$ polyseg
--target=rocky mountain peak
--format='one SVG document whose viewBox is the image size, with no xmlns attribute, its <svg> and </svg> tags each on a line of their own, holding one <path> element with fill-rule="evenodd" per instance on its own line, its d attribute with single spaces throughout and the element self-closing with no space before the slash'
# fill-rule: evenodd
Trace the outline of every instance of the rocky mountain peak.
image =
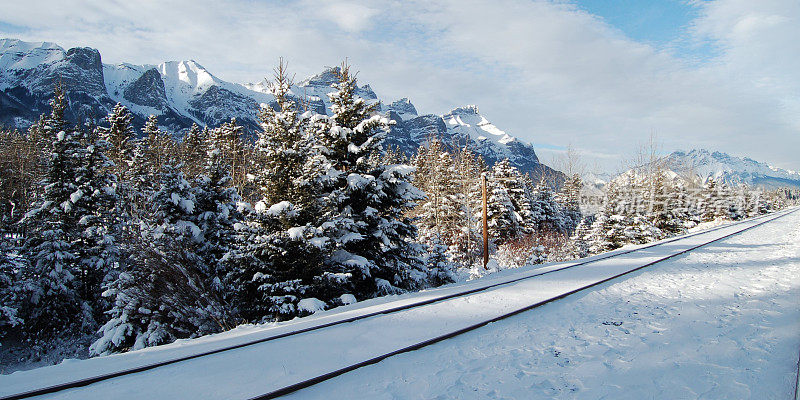
<svg viewBox="0 0 800 400">
<path fill-rule="evenodd" d="M 64 49 L 54 43 L 48 42 L 26 42 L 16 39 L 0 39 L 0 77 L 8 71 L 19 70 L 26 70 L 36 68 L 40 65 L 49 65 L 64 58 L 65 54 Z"/>
<path fill-rule="evenodd" d="M 135 104 L 153 108 L 159 110 L 164 110 L 168 106 L 167 101 L 164 82 L 159 71 L 154 68 L 150 68 L 143 73 L 140 77 L 124 89 L 123 98 Z"/>
<path fill-rule="evenodd" d="M 0 47 L 0 123 L 24 129 L 50 107 L 46 103 L 52 96 L 54 79 L 63 79 L 71 103 L 81 108 L 68 111 L 68 118 L 76 122 L 105 116 L 118 101 L 132 110 L 136 128 L 140 128 L 149 114 L 158 115 L 160 126 L 176 133 L 186 130 L 194 123 L 216 126 L 235 117 L 251 134 L 259 129 L 257 114 L 261 104 L 269 104 L 274 100 L 264 82 L 248 85 L 240 85 L 221 80 L 195 61 L 171 61 L 156 65 L 139 65 L 129 64 L 103 65 L 98 51 L 88 48 L 76 48 L 66 51 L 51 43 L 28 43 L 15 40 L 2 40 Z M 474 106 L 458 107 L 445 116 L 431 114 L 419 115 L 417 109 L 406 97 L 380 109 L 397 122 L 390 129 L 386 144 L 411 155 L 432 136 L 449 145 L 468 146 L 480 154 L 489 165 L 506 158 L 522 172 L 534 174 L 534 179 L 543 175 L 554 177 L 556 182 L 563 180 L 562 175 L 538 162 L 533 146 L 516 139 L 487 121 Z M 290 96 L 308 109 L 325 115 L 330 109 L 329 94 L 335 90 L 332 86 L 338 81 L 340 67 L 332 67 L 300 82 L 292 87 Z M 380 99 L 367 83 L 357 89 L 356 94 L 370 103 L 380 103 Z"/>
<path fill-rule="evenodd" d="M 407 119 L 412 118 L 418 116 L 417 110 L 408 98 L 403 98 L 393 102 L 385 108 L 386 110 L 395 112 L 403 119 Z"/>
<path fill-rule="evenodd" d="M 102 63 L 101 56 L 98 50 L 86 47 L 70 48 L 66 53 L 65 58 L 66 61 L 74 64 L 82 69 L 89 70 L 102 73 Z"/>
<path fill-rule="evenodd" d="M 327 88 L 338 82 L 338 77 L 341 72 L 340 66 L 327 68 L 321 73 L 301 81 L 296 85 L 300 87 L 305 87 L 309 86 L 314 87 L 323 87 Z"/>
<path fill-rule="evenodd" d="M 448 115 L 478 115 L 480 114 L 477 106 L 475 105 L 466 105 L 468 106 L 464 106 L 455 108 L 448 113 Z"/>
</svg>

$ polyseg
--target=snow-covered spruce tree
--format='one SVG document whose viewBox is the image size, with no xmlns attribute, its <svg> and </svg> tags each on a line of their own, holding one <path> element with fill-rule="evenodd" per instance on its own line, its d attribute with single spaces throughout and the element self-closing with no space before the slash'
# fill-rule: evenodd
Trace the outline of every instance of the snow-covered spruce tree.
<svg viewBox="0 0 800 400">
<path fill-rule="evenodd" d="M 198 212 L 195 190 L 176 167 L 166 165 L 161 173 L 160 188 L 152 196 L 150 218 L 142 222 L 140 231 L 133 244 L 134 252 L 138 255 L 131 259 L 127 268 L 105 293 L 114 303 L 110 313 L 111 318 L 101 329 L 102 336 L 90 348 L 91 354 L 106 354 L 168 343 L 180 338 L 185 338 L 217 332 L 222 330 L 226 312 L 221 300 L 211 288 L 214 283 L 212 267 L 206 264 L 202 252 L 205 242 L 203 232 L 197 224 Z"/>
<path fill-rule="evenodd" d="M 15 250 L 6 233 L 0 230 L 0 339 L 8 332 L 23 323 L 19 315 L 20 300 L 19 296 L 21 292 L 18 281 L 18 276 L 22 260 L 14 260 L 10 253 Z"/>
<path fill-rule="evenodd" d="M 245 143 L 243 137 L 243 129 L 233 117 L 229 122 L 225 122 L 218 127 L 210 131 L 209 140 L 215 147 L 221 151 L 222 161 L 229 166 L 233 186 L 236 187 L 241 196 L 247 188 L 248 189 L 247 173 L 250 166 L 249 148 Z"/>
<path fill-rule="evenodd" d="M 562 233 L 566 231 L 565 225 L 566 225 L 563 213 L 549 184 L 543 178 L 535 188 L 531 204 L 533 224 L 538 232 L 553 232 Z"/>
<path fill-rule="evenodd" d="M 142 140 L 146 150 L 144 153 L 146 160 L 144 164 L 149 167 L 150 174 L 158 180 L 158 177 L 164 167 L 168 165 L 172 166 L 179 163 L 179 149 L 177 144 L 169 133 L 159 129 L 157 116 L 151 114 L 142 130 L 143 135 Z"/>
<path fill-rule="evenodd" d="M 96 134 L 84 133 L 83 138 L 83 146 L 75 175 L 76 189 L 69 199 L 74 203 L 72 211 L 80 216 L 74 231 L 70 235 L 75 244 L 78 257 L 79 276 L 78 277 L 80 297 L 93 308 L 95 321 L 102 321 L 102 313 L 110 307 L 101 295 L 103 285 L 113 279 L 120 256 L 117 240 L 121 225 L 126 223 L 124 214 L 120 208 L 116 191 L 117 177 L 110 172 L 113 162 L 106 157 L 107 142 Z"/>
<path fill-rule="evenodd" d="M 204 240 L 200 242 L 198 252 L 207 268 L 205 272 L 208 276 L 206 280 L 210 281 L 208 289 L 212 291 L 211 297 L 222 300 L 220 301 L 227 308 L 215 313 L 215 317 L 221 326 L 227 329 L 235 326 L 235 291 L 228 286 L 229 273 L 227 260 L 236 240 L 235 226 L 242 221 L 242 216 L 237 207 L 240 197 L 235 187 L 232 186 L 232 179 L 229 172 L 229 165 L 224 162 L 221 151 L 212 143 L 208 144 L 208 156 L 203 171 L 196 180 L 195 191 L 197 224 L 203 235 Z"/>
<path fill-rule="evenodd" d="M 132 124 L 133 116 L 129 110 L 121 104 L 117 103 L 110 114 L 106 118 L 109 127 L 104 127 L 98 128 L 99 138 L 106 142 L 107 146 L 106 152 L 108 157 L 113 163 L 112 172 L 118 176 L 122 176 L 127 169 L 131 166 L 133 155 L 133 150 L 131 141 L 134 137 Z"/>
<path fill-rule="evenodd" d="M 449 260 L 454 256 L 449 251 L 459 236 L 461 225 L 459 220 L 461 216 L 458 198 L 459 184 L 454 178 L 455 172 L 452 156 L 442 148 L 441 142 L 435 138 L 429 138 L 427 146 L 420 147 L 413 159 L 413 164 L 416 170 L 414 185 L 426 193 L 426 197 L 410 212 L 418 228 L 418 240 L 427 247 L 426 263 L 431 274 L 430 284 L 437 286 L 453 280 L 455 264 Z"/>
<path fill-rule="evenodd" d="M 434 287 L 443 285 L 448 283 L 452 283 L 455 279 L 455 270 L 454 265 L 448 252 L 449 247 L 445 245 L 436 237 L 431 237 L 426 244 L 426 250 L 424 259 L 426 267 L 428 271 L 428 283 Z"/>
<path fill-rule="evenodd" d="M 640 244 L 659 239 L 663 236 L 662 232 L 652 224 L 652 209 L 663 209 L 662 204 L 656 204 L 653 187 L 653 177 L 657 176 L 650 173 L 640 173 L 630 172 L 625 178 L 620 180 L 618 188 L 620 194 L 617 198 L 616 215 L 611 219 L 615 221 L 616 227 L 615 232 L 622 228 L 622 237 L 621 244 Z"/>
<path fill-rule="evenodd" d="M 532 223 L 533 217 L 530 200 L 528 196 L 532 189 L 526 186 L 527 181 L 519 171 L 511 165 L 507 158 L 498 162 L 492 167 L 491 174 L 491 179 L 504 188 L 513 207 L 514 218 L 517 224 L 517 228 L 512 237 L 522 234 L 529 234 L 533 232 L 534 228 Z"/>
<path fill-rule="evenodd" d="M 745 217 L 750 218 L 754 217 L 759 215 L 759 210 L 760 206 L 763 202 L 761 201 L 762 193 L 761 191 L 756 189 L 750 188 L 749 190 L 745 190 Z"/>
<path fill-rule="evenodd" d="M 330 94 L 332 117 L 319 119 L 314 127 L 323 154 L 329 163 L 330 169 L 326 175 L 330 178 L 324 188 L 324 221 L 321 225 L 334 246 L 333 254 L 326 264 L 327 272 L 347 279 L 354 284 L 354 294 L 360 299 L 426 286 L 427 273 L 420 259 L 421 247 L 414 242 L 416 228 L 405 214 L 424 195 L 410 183 L 413 168 L 406 165 L 384 165 L 380 163 L 381 147 L 389 121 L 376 114 L 377 105 L 367 103 L 356 95 L 356 78 L 345 63 L 339 71 L 339 81 L 334 85 L 336 91 Z"/>
<path fill-rule="evenodd" d="M 574 174 L 568 177 L 562 186 L 561 190 L 556 198 L 558 201 L 564 217 L 564 227 L 567 233 L 572 233 L 583 220 L 580 208 L 580 193 L 583 186 L 583 182 L 578 174 Z"/>
<path fill-rule="evenodd" d="M 325 171 L 324 165 L 316 164 L 321 159 L 316 156 L 311 136 L 307 132 L 307 119 L 297 111 L 296 106 L 289 96 L 292 83 L 286 72 L 286 65 L 281 61 L 275 72 L 275 80 L 269 85 L 276 105 L 263 108 L 260 114 L 261 128 L 254 150 L 261 167 L 254 172 L 254 181 L 259 199 L 254 208 L 245 213 L 245 224 L 239 226 L 237 240 L 227 260 L 229 273 L 228 280 L 234 292 L 238 311 L 245 320 L 256 322 L 265 320 L 286 319 L 314 310 L 304 309 L 300 304 L 304 299 L 313 306 L 329 307 L 334 304 L 334 298 L 346 292 L 335 293 L 330 286 L 323 274 L 322 262 L 327 240 L 318 236 L 317 221 L 321 214 L 317 181 Z"/>
<path fill-rule="evenodd" d="M 452 156 L 444 150 L 440 141 L 435 138 L 428 140 L 428 146 L 420 147 L 412 162 L 416 170 L 414 184 L 426 194 L 426 198 L 418 203 L 417 207 L 411 212 L 419 231 L 418 237 L 421 243 L 434 246 L 452 243 L 455 237 L 459 234 L 460 226 L 459 222 L 460 214 L 458 202 L 458 183 L 454 176 L 455 174 Z"/>
<path fill-rule="evenodd" d="M 656 169 L 652 174 L 647 177 L 647 184 L 648 206 L 644 214 L 649 223 L 660 230 L 662 234 L 669 235 L 679 232 L 681 229 L 681 223 L 675 219 L 671 211 L 674 206 L 669 202 L 670 198 L 670 188 L 665 181 L 664 171 L 660 169 Z"/>
<path fill-rule="evenodd" d="M 652 208 L 649 216 L 650 222 L 655 228 L 659 229 L 664 236 L 672 236 L 681 234 L 685 232 L 689 217 L 685 202 L 685 187 L 679 182 L 671 183 L 663 181 L 663 174 L 656 184 L 654 192 L 654 197 L 655 203 Z"/>
<path fill-rule="evenodd" d="M 713 178 L 709 178 L 703 186 L 701 194 L 702 198 L 700 208 L 700 214 L 702 222 L 709 222 L 719 218 L 726 218 L 728 215 L 728 208 L 727 199 L 725 198 L 721 189 L 721 184 Z"/>
<path fill-rule="evenodd" d="M 204 161 L 207 154 L 207 138 L 209 134 L 207 129 L 201 129 L 196 123 L 191 126 L 189 131 L 184 135 L 183 140 L 179 145 L 180 150 L 182 170 L 188 180 L 192 180 L 196 178 L 204 168 Z"/>
<path fill-rule="evenodd" d="M 160 172 L 165 165 L 173 165 L 177 160 L 175 156 L 175 144 L 170 135 L 159 129 L 156 115 L 150 115 L 142 129 L 143 137 L 133 143 L 131 167 L 122 174 L 121 181 L 121 196 L 125 198 L 128 211 L 134 220 L 139 219 L 140 215 L 148 212 L 148 202 L 154 191 L 158 189 Z"/>
<path fill-rule="evenodd" d="M 506 187 L 490 173 L 487 179 L 487 216 L 489 235 L 489 239 L 493 247 L 499 246 L 505 242 L 516 237 L 520 232 L 520 227 L 522 220 L 516 210 Z M 479 220 L 482 218 L 482 209 L 476 210 L 475 218 Z"/>
<path fill-rule="evenodd" d="M 586 218 L 582 218 L 570 237 L 568 242 L 567 257 L 575 259 L 587 257 L 590 253 L 590 244 L 593 218 L 588 217 Z"/>
<path fill-rule="evenodd" d="M 728 215 L 730 219 L 736 221 L 745 218 L 746 214 L 746 188 L 744 187 L 734 188 L 726 185 L 724 194 L 725 193 L 728 200 Z"/>
<path fill-rule="evenodd" d="M 54 338 L 56 334 L 68 336 L 94 329 L 93 311 L 90 304 L 81 298 L 81 275 L 80 255 L 76 236 L 85 208 L 81 206 L 85 194 L 79 188 L 78 170 L 82 167 L 83 150 L 80 133 L 68 128 L 64 119 L 65 97 L 63 90 L 58 86 L 50 103 L 52 110 L 43 127 L 44 133 L 51 141 L 47 148 L 46 172 L 40 184 L 42 188 L 40 195 L 20 222 L 25 232 L 25 239 L 22 252 L 29 262 L 20 274 L 26 291 L 21 307 L 21 316 L 26 322 L 23 332 L 27 338 L 37 341 L 46 341 Z"/>
<path fill-rule="evenodd" d="M 585 236 L 589 249 L 589 254 L 596 254 L 615 249 L 627 244 L 627 238 L 624 234 L 624 230 L 628 226 L 625 216 L 621 213 L 625 212 L 620 204 L 623 200 L 618 183 L 612 180 L 606 187 L 606 194 L 604 202 L 591 227 L 589 234 Z"/>
</svg>

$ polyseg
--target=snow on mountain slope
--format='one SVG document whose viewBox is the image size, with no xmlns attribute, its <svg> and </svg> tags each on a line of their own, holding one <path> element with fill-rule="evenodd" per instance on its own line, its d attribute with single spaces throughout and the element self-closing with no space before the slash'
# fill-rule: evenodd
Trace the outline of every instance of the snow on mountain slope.
<svg viewBox="0 0 800 400">
<path fill-rule="evenodd" d="M 64 115 L 70 120 L 82 123 L 96 118 L 97 115 L 105 115 L 114 103 L 107 93 L 103 81 L 103 69 L 99 52 L 90 48 L 72 48 L 66 51 L 53 43 L 45 42 L 30 43 L 12 39 L 0 39 L 0 125 L 23 128 L 31 124 L 44 112 L 49 112 L 49 101 L 52 97 L 55 84 L 60 83 L 73 90 L 67 91 L 67 108 Z"/>
<path fill-rule="evenodd" d="M 712 178 L 724 181 L 733 185 L 744 184 L 755 186 L 775 187 L 780 186 L 800 187 L 800 172 L 790 171 L 773 167 L 766 163 L 747 158 L 741 158 L 718 152 L 713 152 L 703 149 L 696 149 L 688 152 L 676 151 L 667 156 L 666 161 L 669 168 L 679 174 L 689 174 L 698 175 L 702 178 Z"/>
<path fill-rule="evenodd" d="M 382 108 L 382 111 L 387 112 L 391 111 L 395 112 L 398 117 L 403 120 L 408 120 L 419 116 L 415 107 L 408 98 L 402 98 Z"/>
<path fill-rule="evenodd" d="M 300 103 L 304 104 L 312 111 L 322 114 L 329 114 L 331 104 L 328 95 L 336 90 L 332 87 L 337 82 L 340 71 L 340 67 L 331 67 L 318 74 L 302 80 L 294 84 L 290 90 L 290 95 Z M 367 84 L 356 88 L 356 94 L 364 99 L 371 104 L 380 102 L 377 96 L 370 86 Z M 248 89 L 262 93 L 269 94 L 268 83 L 265 81 L 253 84 L 253 83 L 243 85 Z"/>
<path fill-rule="evenodd" d="M 21 70 L 34 69 L 43 64 L 51 64 L 64 58 L 66 53 L 61 47 L 54 43 L 48 42 L 25 42 L 15 39 L 0 39 L 0 73 Z M 0 80 L 0 85 L 11 83 L 8 79 Z"/>
<path fill-rule="evenodd" d="M 194 60 L 165 62 L 158 65 L 143 65 L 121 64 L 104 66 L 105 80 L 109 93 L 115 100 L 124 104 L 133 110 L 158 115 L 166 114 L 169 108 L 201 125 L 216 125 L 232 117 L 236 117 L 241 120 L 252 120 L 260 103 L 268 103 L 273 100 L 270 95 L 248 89 L 244 86 L 223 81 L 212 74 Z M 153 98 L 154 91 L 156 98 L 163 97 L 163 101 L 136 101 L 143 97 Z M 146 76 L 152 70 L 156 71 L 159 76 Z M 150 82 L 141 84 L 139 88 L 131 87 L 141 81 Z M 217 103 L 208 101 L 209 97 Z"/>
<path fill-rule="evenodd" d="M 443 116 L 449 129 L 455 132 L 469 135 L 475 141 L 480 142 L 488 140 L 500 145 L 504 145 L 517 139 L 512 137 L 492 124 L 481 115 L 479 113 L 477 106 L 469 105 L 470 106 L 460 107 Z"/>
</svg>

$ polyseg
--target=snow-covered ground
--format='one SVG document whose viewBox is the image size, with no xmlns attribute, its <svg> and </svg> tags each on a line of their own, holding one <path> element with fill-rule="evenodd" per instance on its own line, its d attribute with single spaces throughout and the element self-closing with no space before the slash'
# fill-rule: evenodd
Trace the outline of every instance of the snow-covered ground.
<svg viewBox="0 0 800 400">
<path fill-rule="evenodd" d="M 657 264 L 639 275 L 559 302 L 419 351 L 391 358 L 374 366 L 356 370 L 321 386 L 296 393 L 298 397 L 359 398 L 461 398 L 503 396 L 507 398 L 556 397 L 600 398 L 604 397 L 656 398 L 663 386 L 680 395 L 668 398 L 698 397 L 711 382 L 720 386 L 709 394 L 719 398 L 739 397 L 757 383 L 768 386 L 773 394 L 792 390 L 798 346 L 798 274 L 800 270 L 800 212 L 671 262 Z M 370 318 L 184 362 L 56 394 L 47 398 L 247 398 L 479 322 L 621 272 L 760 222 L 748 221 L 667 244 L 411 310 Z M 455 286 L 406 296 L 394 302 L 354 305 L 339 312 L 321 314 L 273 327 L 250 328 L 125 354 L 66 363 L 0 377 L 0 396 L 16 392 L 230 344 L 261 335 L 269 335 L 364 312 L 381 309 L 462 288 Z M 557 269 L 561 264 L 513 271 L 522 274 Z M 466 287 L 486 285 L 483 279 L 462 285 Z"/>
<path fill-rule="evenodd" d="M 794 399 L 800 344 L 800 214 L 795 214 L 640 271 L 630 278 L 614 280 L 594 290 L 578 294 L 419 351 L 399 355 L 288 396 L 299 399 L 401 399 L 539 399 L 561 398 L 600 399 Z"/>
</svg>

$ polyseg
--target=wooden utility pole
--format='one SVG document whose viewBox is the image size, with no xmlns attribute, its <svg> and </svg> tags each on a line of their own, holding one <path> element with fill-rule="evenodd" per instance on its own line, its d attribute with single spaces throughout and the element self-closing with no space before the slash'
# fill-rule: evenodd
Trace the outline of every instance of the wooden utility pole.
<svg viewBox="0 0 800 400">
<path fill-rule="evenodd" d="M 489 258 L 488 247 L 488 229 L 487 196 L 487 178 L 485 172 L 482 176 L 482 190 L 483 222 L 483 263 L 484 269 L 488 269 L 487 266 Z"/>
</svg>

